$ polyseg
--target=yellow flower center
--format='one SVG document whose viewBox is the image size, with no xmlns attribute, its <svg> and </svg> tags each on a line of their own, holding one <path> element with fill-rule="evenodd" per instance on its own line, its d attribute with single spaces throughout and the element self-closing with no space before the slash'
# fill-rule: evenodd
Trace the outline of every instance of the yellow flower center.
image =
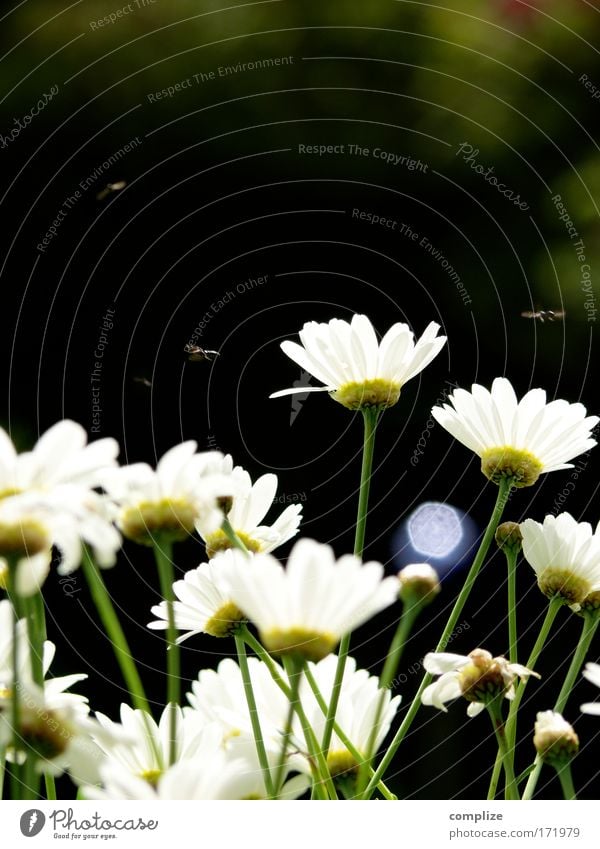
<svg viewBox="0 0 600 849">
<path fill-rule="evenodd" d="M 3 490 L 0 490 L 0 500 L 17 495 L 21 494 L 22 490 L 18 488 L 14 487 L 12 488 L 7 488 Z"/>
<path fill-rule="evenodd" d="M 356 772 L 358 766 L 354 758 L 348 750 L 344 749 L 329 751 L 327 758 L 327 763 L 330 773 L 334 777 L 345 773 Z"/>
<path fill-rule="evenodd" d="M 262 642 L 272 654 L 280 655 L 287 654 L 315 662 L 321 660 L 334 650 L 338 642 L 338 638 L 331 634 L 318 632 L 297 627 L 283 631 L 277 629 L 266 632 L 261 632 Z"/>
<path fill-rule="evenodd" d="M 217 610 L 213 616 L 208 620 L 203 630 L 208 634 L 217 637 L 227 637 L 232 633 L 239 622 L 245 620 L 244 614 L 231 602 L 227 602 Z"/>
<path fill-rule="evenodd" d="M 167 538 L 172 541 L 182 541 L 188 538 L 195 530 L 194 522 L 197 517 L 197 511 L 191 502 L 181 499 L 166 499 L 156 502 L 142 502 L 135 506 L 127 508 L 123 513 L 121 520 L 121 528 L 124 535 L 138 544 L 151 545 L 155 542 L 157 535 Z"/>
<path fill-rule="evenodd" d="M 232 544 L 223 531 L 220 529 L 215 532 L 207 536 L 205 540 L 206 550 L 206 555 L 210 560 L 220 552 L 233 548 Z M 251 553 L 259 553 L 261 550 L 261 543 L 254 539 L 244 532 L 235 529 L 236 534 Z"/>
<path fill-rule="evenodd" d="M 25 711 L 22 717 L 20 733 L 25 749 L 33 751 L 40 760 L 50 760 L 62 754 L 66 749 L 74 734 L 73 729 L 54 713 L 43 708 L 32 709 Z"/>
<path fill-rule="evenodd" d="M 157 787 L 158 781 L 162 774 L 162 770 L 158 769 L 149 769 L 139 773 L 139 777 L 144 780 L 153 787 Z"/>
<path fill-rule="evenodd" d="M 569 568 L 563 568 L 549 567 L 542 572 L 538 578 L 538 585 L 541 590 L 547 597 L 551 598 L 557 595 L 567 604 L 579 604 L 584 601 L 590 592 L 591 586 L 590 582 L 580 576 L 575 574 Z"/>
<path fill-rule="evenodd" d="M 358 382 L 350 382 L 345 384 L 338 389 L 330 393 L 331 397 L 347 408 L 353 410 L 358 410 L 364 407 L 371 407 L 386 408 L 395 405 L 399 399 L 401 388 L 400 384 L 381 378 L 376 378 Z"/>
<path fill-rule="evenodd" d="M 596 617 L 600 616 L 600 591 L 596 591 L 588 594 L 581 603 L 580 613 L 593 613 Z"/>
<path fill-rule="evenodd" d="M 0 556 L 13 559 L 19 559 L 33 556 L 50 548 L 51 540 L 47 528 L 38 520 L 31 518 L 26 518 L 14 523 L 0 522 Z"/>
<path fill-rule="evenodd" d="M 543 464 L 536 456 L 527 451 L 516 449 L 510 446 L 500 446 L 485 450 L 481 457 L 481 469 L 484 475 L 494 483 L 499 484 L 502 479 L 511 478 L 514 487 L 520 488 L 532 485 L 536 482 L 543 469 Z"/>
</svg>

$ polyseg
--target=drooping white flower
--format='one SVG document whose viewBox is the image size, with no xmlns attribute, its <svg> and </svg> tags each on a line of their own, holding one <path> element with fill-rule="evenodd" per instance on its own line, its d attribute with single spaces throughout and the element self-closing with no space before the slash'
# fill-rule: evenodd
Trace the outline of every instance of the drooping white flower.
<svg viewBox="0 0 600 849">
<path fill-rule="evenodd" d="M 588 662 L 582 675 L 589 681 L 597 687 L 600 688 L 600 664 Z M 581 705 L 580 710 L 584 713 L 600 716 L 600 701 L 586 703 Z"/>
<path fill-rule="evenodd" d="M 347 657 L 336 716 L 337 724 L 361 755 L 366 756 L 382 693 L 379 687 L 379 679 L 363 669 L 358 669 L 355 658 Z M 337 656 L 331 654 L 317 663 L 307 664 L 315 679 L 320 693 L 327 705 L 330 701 L 338 662 Z M 356 770 L 360 766 L 334 731 L 328 753 L 328 766 L 332 775 Z M 323 736 L 326 719 L 307 681 L 303 678 L 300 690 L 300 698 L 310 723 L 319 741 Z M 389 689 L 384 692 L 384 702 L 374 749 L 379 748 L 388 732 L 401 700 L 399 695 L 392 698 Z M 298 725 L 297 736 L 301 737 L 301 729 Z"/>
<path fill-rule="evenodd" d="M 565 720 L 561 714 L 554 711 L 548 710 L 537 714 L 534 737 L 533 742 L 539 756 L 543 761 L 559 768 L 570 762 L 579 751 L 579 739 L 572 726 Z"/>
<path fill-rule="evenodd" d="M 289 505 L 270 526 L 261 524 L 273 505 L 277 493 L 278 479 L 275 474 L 264 474 L 253 483 L 247 471 L 239 466 L 234 467 L 231 455 L 227 455 L 221 460 L 220 468 L 215 464 L 214 472 L 232 480 L 234 491 L 230 508 L 225 512 L 233 529 L 250 551 L 265 553 L 270 552 L 290 539 L 297 534 L 301 518 L 302 506 L 297 504 Z M 218 529 L 210 533 L 204 533 L 202 526 L 196 528 L 205 541 L 209 558 L 214 557 L 217 552 L 231 547 L 231 543 L 222 530 Z"/>
<path fill-rule="evenodd" d="M 185 540 L 199 524 L 205 534 L 215 531 L 222 523 L 223 513 L 218 500 L 233 495 L 233 484 L 226 476 L 214 473 L 214 463 L 223 456 L 215 452 L 196 453 L 197 444 L 193 441 L 187 441 L 176 446 L 165 453 L 154 470 L 146 463 L 138 463 L 107 471 L 102 477 L 102 485 L 120 508 L 117 522 L 124 535 L 138 543 L 152 545 L 157 535 L 165 535 L 174 540 Z"/>
<path fill-rule="evenodd" d="M 567 604 L 578 607 L 590 593 L 600 590 L 600 534 L 593 532 L 591 526 L 585 522 L 577 522 L 569 513 L 562 513 L 557 516 L 547 515 L 542 524 L 530 519 L 525 520 L 520 526 L 524 556 L 536 573 L 538 584 L 543 593 L 550 598 L 558 596 Z"/>
<path fill-rule="evenodd" d="M 366 316 L 357 314 L 350 323 L 336 318 L 327 323 L 307 322 L 299 334 L 302 345 L 286 340 L 281 345 L 283 352 L 301 367 L 323 383 L 322 387 L 297 387 L 273 393 L 272 398 L 301 392 L 328 391 L 334 399 L 350 409 L 374 406 L 384 408 L 397 403 L 403 385 L 426 367 L 435 357 L 446 342 L 446 337 L 436 337 L 440 326 L 432 321 L 415 344 L 413 333 L 407 324 L 396 322 L 379 342 L 371 321 Z"/>
<path fill-rule="evenodd" d="M 423 704 L 433 706 L 447 713 L 445 703 L 461 696 L 471 702 L 467 710 L 468 716 L 473 717 L 480 713 L 488 703 L 502 695 L 512 701 L 515 693 L 514 683 L 517 678 L 524 680 L 531 676 L 540 678 L 539 674 L 520 664 L 508 662 L 504 657 L 493 657 L 488 651 L 476 649 L 466 656 L 449 653 L 428 653 L 423 660 L 423 665 L 427 672 L 441 676 L 437 680 L 424 689 L 421 699 Z"/>
<path fill-rule="evenodd" d="M 217 637 L 227 637 L 245 617 L 230 599 L 229 586 L 224 577 L 223 565 L 239 559 L 247 568 L 252 568 L 247 555 L 240 551 L 229 550 L 223 552 L 208 563 L 203 563 L 198 567 L 185 573 L 183 580 L 176 581 L 173 585 L 173 591 L 178 600 L 173 603 L 176 630 L 187 632 L 177 639 L 178 644 L 196 634 L 205 633 Z M 165 630 L 168 626 L 168 612 L 167 605 L 164 601 L 157 605 L 153 606 L 150 611 L 160 618 L 149 623 L 148 628 L 156 630 Z"/>
<path fill-rule="evenodd" d="M 482 459 L 482 472 L 497 484 L 501 478 L 510 477 L 516 487 L 533 485 L 540 474 L 571 467 L 568 461 L 596 446 L 596 440 L 591 437 L 592 430 L 599 420 L 596 416 L 587 416 L 583 404 L 557 400 L 546 403 L 546 391 L 532 388 L 519 402 L 509 379 L 495 378 L 491 391 L 474 383 L 471 392 L 457 388 L 449 397 L 450 404 L 432 408 L 432 415 L 442 427 Z"/>
<path fill-rule="evenodd" d="M 342 637 L 397 600 L 398 584 L 395 578 L 383 578 L 383 566 L 373 561 L 363 565 L 357 557 L 348 554 L 336 561 L 332 548 L 308 539 L 301 539 L 293 548 L 285 570 L 271 555 L 255 555 L 251 565 L 234 562 L 224 572 L 230 585 L 230 595 L 233 601 L 259 629 L 262 642 L 270 652 L 277 654 L 295 654 L 309 660 L 319 661 L 333 650 Z"/>
</svg>

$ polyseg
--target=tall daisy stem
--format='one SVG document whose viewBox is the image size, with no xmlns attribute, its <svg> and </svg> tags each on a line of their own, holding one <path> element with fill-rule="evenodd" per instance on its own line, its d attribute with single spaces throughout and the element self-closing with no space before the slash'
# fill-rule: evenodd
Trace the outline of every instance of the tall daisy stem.
<svg viewBox="0 0 600 849">
<path fill-rule="evenodd" d="M 509 659 L 510 663 L 518 663 L 518 657 L 517 607 L 516 594 L 516 574 L 517 568 L 518 552 L 513 549 L 507 548 L 505 552 L 507 563 L 508 603 L 508 620 L 509 642 Z"/>
<path fill-rule="evenodd" d="M 378 701 L 374 721 L 370 733 L 365 756 L 360 768 L 357 781 L 356 792 L 357 798 L 361 797 L 367 783 L 368 771 L 372 763 L 379 733 L 381 720 L 388 691 L 392 686 L 407 639 L 422 607 L 418 602 L 405 607 L 392 641 L 380 678 L 379 685 L 381 691 Z"/>
<path fill-rule="evenodd" d="M 290 682 L 289 707 L 288 714 L 282 740 L 281 749 L 279 758 L 275 773 L 274 783 L 274 794 L 275 798 L 279 798 L 283 784 L 285 773 L 285 768 L 290 740 L 292 735 L 294 714 L 295 715 L 299 701 L 299 693 L 300 683 L 302 676 L 302 663 L 291 657 L 284 657 L 284 663 Z"/>
<path fill-rule="evenodd" d="M 576 800 L 577 797 L 573 782 L 570 762 L 557 769 L 557 774 L 560 781 L 563 794 L 565 800 Z"/>
<path fill-rule="evenodd" d="M 585 612 L 582 631 L 580 639 L 553 710 L 562 714 L 585 659 L 594 636 L 600 623 L 597 613 Z M 543 765 L 542 761 L 538 755 L 534 762 L 534 768 L 530 775 L 524 792 L 523 799 L 532 799 L 535 792 Z"/>
<path fill-rule="evenodd" d="M 233 546 L 247 555 L 250 555 L 250 551 L 239 536 L 235 531 L 227 517 L 224 517 L 221 528 L 228 540 Z"/>
<path fill-rule="evenodd" d="M 505 796 L 506 800 L 515 800 L 519 798 L 514 772 L 514 769 L 507 740 L 504 721 L 502 715 L 501 704 L 497 698 L 487 706 L 491 718 L 495 733 L 499 751 L 501 755 L 506 777 Z"/>
<path fill-rule="evenodd" d="M 563 602 L 560 597 L 554 596 L 550 601 L 537 639 L 526 664 L 528 669 L 533 669 L 536 663 L 548 637 L 555 618 Z M 517 730 L 517 712 L 525 691 L 527 681 L 522 681 L 516 685 L 515 697 L 510 703 L 508 717 L 506 723 L 506 734 L 511 756 L 514 763 L 516 734 Z"/>
<path fill-rule="evenodd" d="M 167 704 L 179 705 L 181 697 L 180 664 L 180 650 L 177 641 L 177 630 L 175 622 L 174 603 L 175 598 L 173 587 L 175 579 L 171 543 L 163 539 L 157 539 L 153 545 L 161 589 L 162 596 L 166 603 L 167 615 Z M 177 712 L 173 709 L 170 714 L 169 735 L 169 764 L 173 764 L 177 757 Z"/>
<path fill-rule="evenodd" d="M 18 623 L 20 615 L 20 600 L 16 592 L 16 576 L 17 562 L 11 558 L 7 558 L 8 571 L 7 576 L 7 590 L 13 606 L 12 627 L 11 664 L 12 665 L 11 710 L 12 734 L 13 748 L 15 755 L 21 750 L 20 722 L 21 710 L 20 698 L 21 694 L 21 686 L 19 678 L 19 640 Z M 22 770 L 15 757 L 11 770 L 11 794 L 13 800 L 23 799 Z"/>
<path fill-rule="evenodd" d="M 266 791 L 269 799 L 275 799 L 275 789 L 270 770 L 260 723 L 248 662 L 244 638 L 237 632 L 235 638 L 236 650 L 252 727 L 259 763 L 261 767 Z"/>
<path fill-rule="evenodd" d="M 84 548 L 81 566 L 96 608 L 109 639 L 134 706 L 150 715 L 150 710 L 143 686 L 130 649 L 103 578 L 88 549 Z"/>
<path fill-rule="evenodd" d="M 361 475 L 355 536 L 354 553 L 357 557 L 362 558 L 365 538 L 370 486 L 374 454 L 376 428 L 381 413 L 376 407 L 366 407 L 362 409 L 364 429 L 364 436 Z M 321 745 L 326 757 L 331 740 L 341 689 L 347 657 L 349 652 L 351 634 L 347 634 L 341 639 L 338 655 L 338 661 Z"/>
<path fill-rule="evenodd" d="M 501 479 L 493 512 L 474 560 L 461 591 L 458 597 L 436 648 L 436 652 L 444 651 L 447 645 L 469 596 L 486 556 L 493 539 L 509 496 L 513 480 L 506 478 Z M 433 676 L 426 672 L 406 715 L 377 769 L 365 792 L 364 797 L 368 799 L 390 765 L 400 745 L 410 728 L 417 714 L 421 704 L 421 695 L 431 681 Z"/>
</svg>

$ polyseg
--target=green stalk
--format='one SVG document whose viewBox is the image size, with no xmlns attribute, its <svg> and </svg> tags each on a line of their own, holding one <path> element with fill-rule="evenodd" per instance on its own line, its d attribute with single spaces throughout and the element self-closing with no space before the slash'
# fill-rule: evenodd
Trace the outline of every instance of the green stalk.
<svg viewBox="0 0 600 849">
<path fill-rule="evenodd" d="M 20 691 L 21 687 L 19 679 L 18 625 L 20 608 L 20 600 L 16 592 L 16 576 L 17 562 L 10 556 L 7 560 L 8 571 L 7 576 L 7 591 L 13 605 L 12 630 L 11 662 L 13 675 L 12 680 L 11 703 L 11 716 L 13 736 L 13 746 L 15 759 L 11 769 L 11 794 L 13 800 L 23 799 L 23 788 L 22 775 L 23 771 L 17 761 L 17 756 L 20 749 L 21 740 L 19 731 L 20 727 Z"/>
<path fill-rule="evenodd" d="M 505 724 L 502 716 L 501 699 L 496 698 L 491 703 L 487 705 L 488 711 L 491 718 L 506 777 L 505 796 L 506 800 L 518 800 L 519 796 L 514 773 L 514 769 L 509 747 L 505 731 Z"/>
<path fill-rule="evenodd" d="M 571 766 L 569 762 L 556 770 L 560 781 L 563 794 L 565 800 L 576 800 L 577 797 L 572 778 Z"/>
<path fill-rule="evenodd" d="M 550 599 L 546 614 L 537 639 L 526 664 L 527 669 L 533 669 L 549 635 L 554 620 L 563 602 L 560 596 L 555 596 Z M 527 681 L 522 681 L 516 685 L 515 697 L 510 703 L 509 712 L 506 724 L 506 733 L 511 755 L 514 761 L 516 735 L 517 729 L 517 712 L 525 690 Z"/>
<path fill-rule="evenodd" d="M 584 612 L 583 617 L 584 621 L 581 636 L 571 662 L 569 669 L 554 707 L 554 711 L 562 714 L 567 703 L 569 697 L 588 653 L 589 648 L 597 630 L 600 620 L 597 612 Z"/>
<path fill-rule="evenodd" d="M 562 714 L 579 673 L 587 655 L 589 648 L 600 622 L 597 612 L 585 612 L 582 633 L 568 671 L 553 710 Z M 543 764 L 542 760 L 537 755 L 534 763 L 535 767 L 530 775 L 524 792 L 523 799 L 532 799 L 535 792 Z"/>
<path fill-rule="evenodd" d="M 88 549 L 84 547 L 81 566 L 93 600 L 110 642 L 134 706 L 150 714 L 150 709 L 133 657 L 102 576 Z"/>
<path fill-rule="evenodd" d="M 302 674 L 302 663 L 291 657 L 284 656 L 284 662 L 290 683 L 289 707 L 288 714 L 284 731 L 279 759 L 277 765 L 273 784 L 274 788 L 274 796 L 278 800 L 283 784 L 289 743 L 292 735 L 293 725 L 293 719 L 296 712 L 299 701 L 299 691 Z"/>
<path fill-rule="evenodd" d="M 235 531 L 232 526 L 228 518 L 224 517 L 221 527 L 221 529 L 233 547 L 238 549 L 247 555 L 250 555 L 250 551 Z"/>
<path fill-rule="evenodd" d="M 394 680 L 405 645 L 409 635 L 423 605 L 416 602 L 409 607 L 405 607 L 392 641 L 379 682 L 381 693 L 379 697 L 374 720 L 370 733 L 364 760 L 361 764 L 357 780 L 356 795 L 360 799 L 367 784 L 367 775 L 375 754 L 376 743 L 385 702 L 386 694 Z"/>
<path fill-rule="evenodd" d="M 269 799 L 275 799 L 275 790 L 271 775 L 259 718 L 247 657 L 244 639 L 237 632 L 234 636 L 239 664 L 256 747 L 258 759 L 262 770 L 265 787 Z"/>
<path fill-rule="evenodd" d="M 364 433 L 361 475 L 355 535 L 354 555 L 362 559 L 365 537 L 369 495 L 374 453 L 376 428 L 381 413 L 377 408 L 366 407 L 361 410 L 363 415 Z M 340 696 L 345 667 L 350 645 L 351 634 L 347 634 L 342 637 L 339 648 L 337 665 L 323 737 L 321 744 L 326 759 L 330 743 Z"/>
<path fill-rule="evenodd" d="M 47 772 L 44 777 L 45 778 L 46 796 L 48 800 L 57 800 L 55 781 L 54 777 Z"/>
<path fill-rule="evenodd" d="M 517 607 L 516 594 L 516 577 L 518 554 L 514 549 L 506 548 L 505 553 L 508 570 L 507 580 L 508 584 L 508 619 L 509 641 L 509 659 L 510 663 L 518 663 L 518 658 Z"/>
<path fill-rule="evenodd" d="M 172 557 L 171 543 L 163 539 L 154 540 L 153 546 L 158 571 L 162 597 L 166 601 L 167 615 L 167 627 L 166 631 L 167 643 L 167 704 L 179 705 L 181 698 L 180 661 L 180 650 L 177 641 L 177 629 L 175 623 L 173 586 L 175 579 Z M 170 715 L 169 730 L 170 737 L 169 746 L 169 764 L 173 764 L 177 758 L 177 716 L 176 711 L 172 710 Z"/>
<path fill-rule="evenodd" d="M 512 484 L 512 479 L 501 479 L 494 508 L 483 538 L 465 582 L 451 613 L 435 651 L 440 652 L 445 650 L 478 575 L 493 539 L 509 496 Z M 431 683 L 433 676 L 426 672 L 406 715 L 368 786 L 364 795 L 366 799 L 370 798 L 376 785 L 381 779 L 390 765 L 401 743 L 411 726 L 421 705 L 421 696 L 426 687 Z"/>
<path fill-rule="evenodd" d="M 0 749 L 0 800 L 4 799 L 3 798 L 4 781 L 6 770 L 6 747 L 2 746 Z"/>
<path fill-rule="evenodd" d="M 502 767 L 502 755 L 499 748 L 494 765 L 487 796 L 488 801 L 494 800 L 496 796 L 498 783 Z"/>
<path fill-rule="evenodd" d="M 296 712 L 302 725 L 305 738 L 308 749 L 319 777 L 319 790 L 326 787 L 330 798 L 336 798 L 334 786 L 323 754 L 314 732 L 310 725 L 300 702 L 297 702 Z M 244 624 L 239 631 L 239 635 L 244 642 L 251 647 L 256 654 L 265 664 L 275 683 L 289 700 L 291 694 L 291 689 L 281 675 L 279 666 L 273 660 L 261 643 L 252 634 Z M 308 681 L 311 674 L 307 664 L 304 669 Z M 339 729 L 336 723 L 334 727 L 338 734 Z M 325 715 L 327 711 L 326 705 L 323 711 Z"/>
</svg>

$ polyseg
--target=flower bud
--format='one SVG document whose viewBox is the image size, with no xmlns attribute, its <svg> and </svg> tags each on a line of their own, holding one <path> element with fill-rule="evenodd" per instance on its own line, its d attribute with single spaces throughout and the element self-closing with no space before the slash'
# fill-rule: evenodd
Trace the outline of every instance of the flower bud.
<svg viewBox="0 0 600 849">
<path fill-rule="evenodd" d="M 405 604 L 412 605 L 416 603 L 427 604 L 431 602 L 441 589 L 437 572 L 433 567 L 426 563 L 406 565 L 398 574 L 400 585 L 399 596 Z"/>
<path fill-rule="evenodd" d="M 498 526 L 495 536 L 496 543 L 500 549 L 507 553 L 517 554 L 521 551 L 522 545 L 522 535 L 519 524 L 515 522 L 504 522 Z"/>
<path fill-rule="evenodd" d="M 543 761 L 557 768 L 564 766 L 572 760 L 579 751 L 579 739 L 571 725 L 565 721 L 561 714 L 551 711 L 537 713 L 534 737 L 533 741 L 538 754 Z"/>
</svg>

